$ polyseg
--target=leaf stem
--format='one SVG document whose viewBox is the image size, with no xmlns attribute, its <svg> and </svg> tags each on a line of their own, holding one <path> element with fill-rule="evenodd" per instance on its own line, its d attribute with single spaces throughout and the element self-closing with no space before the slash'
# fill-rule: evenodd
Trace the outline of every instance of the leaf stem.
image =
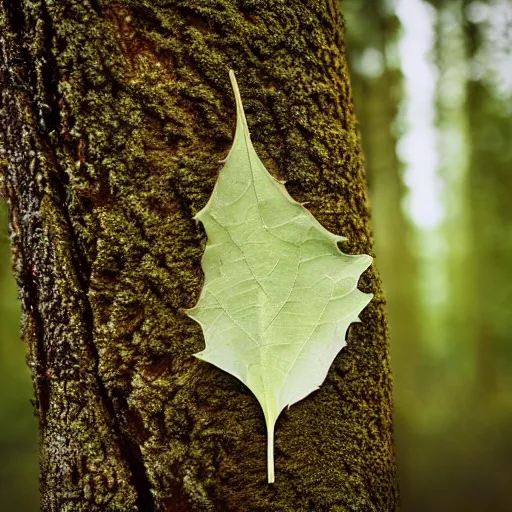
<svg viewBox="0 0 512 512">
<path fill-rule="evenodd" d="M 267 463 L 268 483 L 274 483 L 275 478 L 274 471 L 274 422 L 267 422 Z"/>
</svg>

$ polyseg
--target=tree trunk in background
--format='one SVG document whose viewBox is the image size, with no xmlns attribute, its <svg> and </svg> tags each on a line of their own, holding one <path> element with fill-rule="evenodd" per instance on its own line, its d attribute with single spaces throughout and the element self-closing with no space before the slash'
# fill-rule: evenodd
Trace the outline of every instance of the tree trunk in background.
<svg viewBox="0 0 512 512">
<path fill-rule="evenodd" d="M 430 259 L 435 270 L 431 275 L 434 283 L 437 275 L 437 286 L 432 287 L 434 310 L 439 333 L 432 346 L 436 348 L 436 365 L 438 369 L 436 377 L 429 382 L 429 386 L 440 396 L 446 395 L 447 389 L 451 389 L 453 394 L 461 397 L 459 402 L 465 401 L 467 390 L 473 380 L 472 369 L 472 352 L 477 339 L 474 328 L 474 304 L 475 289 L 472 277 L 473 247 L 468 177 L 467 114 L 465 106 L 465 98 L 467 75 L 467 57 L 464 47 L 463 27 L 464 23 L 461 0 L 452 0 L 445 2 L 429 1 L 435 8 L 435 60 L 438 74 L 436 82 L 436 134 L 438 154 L 437 171 L 443 189 L 438 191 L 443 209 L 441 223 L 433 234 L 431 244 L 435 257 Z M 473 320 L 468 321 L 468 314 Z"/>
<path fill-rule="evenodd" d="M 475 384 L 486 404 L 489 395 L 498 394 L 510 374 L 510 368 L 505 367 L 506 358 L 501 357 L 510 345 L 510 310 L 502 306 L 509 303 L 512 296 L 512 273 L 511 269 L 512 239 L 512 212 L 510 193 L 512 189 L 511 156 L 512 123 L 510 119 L 509 106 L 505 99 L 500 99 L 491 85 L 482 78 L 467 81 L 467 113 L 469 121 L 470 155 L 469 173 L 472 235 L 473 239 L 472 265 L 474 284 L 474 314 L 476 319 Z M 465 37 L 469 59 L 475 59 L 483 43 L 479 26 L 467 20 L 465 27 Z"/>
<path fill-rule="evenodd" d="M 369 181 L 372 204 L 372 218 L 376 233 L 376 264 L 382 275 L 388 307 L 393 351 L 397 354 L 399 360 L 407 360 L 407 364 L 394 371 L 397 392 L 404 393 L 403 400 L 417 400 L 417 395 L 414 391 L 421 381 L 418 372 L 421 362 L 422 337 L 419 316 L 419 303 L 420 296 L 416 263 L 414 258 L 411 227 L 404 215 L 402 205 L 406 190 L 401 177 L 402 167 L 396 153 L 397 137 L 394 125 L 400 106 L 402 83 L 400 70 L 388 62 L 389 46 L 397 39 L 400 26 L 396 16 L 386 12 L 385 2 L 372 0 L 344 0 L 345 6 L 349 4 L 360 11 L 356 18 L 364 21 L 364 26 L 354 27 L 348 26 L 348 50 L 352 81 L 359 96 L 355 96 L 355 101 Z M 382 58 L 380 70 L 364 70 L 364 54 L 370 50 L 376 52 Z"/>
<path fill-rule="evenodd" d="M 348 236 L 348 253 L 372 253 L 372 242 L 364 174 L 351 97 L 340 14 L 337 0 L 314 0 L 286 3 L 275 0 L 207 0 L 170 2 L 79 0 L 3 2 L 0 8 L 2 61 L 0 65 L 3 189 L 10 207 L 14 267 L 23 307 L 22 336 L 29 349 L 28 361 L 33 373 L 40 429 L 42 511 L 67 511 L 393 511 L 398 510 L 391 416 L 392 402 L 386 326 L 380 282 L 373 268 L 364 274 L 359 288 L 376 296 L 349 332 L 348 345 L 335 360 L 322 388 L 281 415 L 276 430 L 276 485 L 266 484 L 265 422 L 257 401 L 236 378 L 191 357 L 204 347 L 200 327 L 180 312 L 195 303 L 201 287 L 202 230 L 191 218 L 207 201 L 232 138 L 235 108 L 228 78 L 229 67 L 237 73 L 256 150 L 272 173 L 288 181 L 288 190 L 298 201 L 308 201 L 313 214 L 331 231 Z"/>
<path fill-rule="evenodd" d="M 416 460 L 414 416 L 411 412 L 418 404 L 418 398 L 424 379 L 421 360 L 423 341 L 420 323 L 420 295 L 417 264 L 415 260 L 412 228 L 406 218 L 402 207 L 405 191 L 402 179 L 402 166 L 396 153 L 397 135 L 395 124 L 402 94 L 402 78 L 400 69 L 387 60 L 392 45 L 396 44 L 400 27 L 399 20 L 387 10 L 384 1 L 366 0 L 343 0 L 343 4 L 349 11 L 347 30 L 347 44 L 352 83 L 359 94 L 355 94 L 355 102 L 369 182 L 373 223 L 376 233 L 375 247 L 377 256 L 375 262 L 382 276 L 389 316 L 391 339 L 391 350 L 396 399 L 395 414 L 398 436 L 396 449 L 401 487 L 402 504 L 405 508 L 414 482 L 409 483 L 409 479 L 413 478 Z M 374 68 L 367 68 L 369 51 L 375 60 L 379 56 L 381 61 L 373 62 Z M 360 24 L 351 23 L 360 20 Z"/>
</svg>

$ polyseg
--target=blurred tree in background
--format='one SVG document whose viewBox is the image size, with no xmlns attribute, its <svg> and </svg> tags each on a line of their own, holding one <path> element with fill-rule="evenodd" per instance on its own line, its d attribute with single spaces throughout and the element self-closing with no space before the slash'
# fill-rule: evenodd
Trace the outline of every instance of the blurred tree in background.
<svg viewBox="0 0 512 512">
<path fill-rule="evenodd" d="M 396 401 L 396 438 L 404 511 L 511 511 L 512 507 L 508 484 L 512 479 L 512 312 L 512 105 L 512 3 L 508 0 L 471 1 L 467 0 L 342 0 L 355 99 L 370 183 L 378 266 L 383 276 L 389 307 Z M 0 440 L 0 501 L 3 510 L 37 510 L 37 425 L 30 404 L 31 386 L 18 333 L 19 313 L 14 282 L 10 274 L 6 214 L 2 209 L 1 279 Z"/>
</svg>

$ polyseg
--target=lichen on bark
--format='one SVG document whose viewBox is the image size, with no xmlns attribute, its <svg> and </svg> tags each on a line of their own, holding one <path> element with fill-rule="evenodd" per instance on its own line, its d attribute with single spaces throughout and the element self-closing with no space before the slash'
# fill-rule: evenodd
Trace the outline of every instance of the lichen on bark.
<svg viewBox="0 0 512 512">
<path fill-rule="evenodd" d="M 23 307 L 23 335 L 33 375 L 41 433 L 41 510 L 182 511 L 394 511 L 398 509 L 391 418 L 391 381 L 382 291 L 374 268 L 362 277 L 360 289 L 376 294 L 359 323 L 351 328 L 347 346 L 334 362 L 323 388 L 281 416 L 276 439 L 276 486 L 265 484 L 265 425 L 256 400 L 236 379 L 191 357 L 203 347 L 200 329 L 180 311 L 196 301 L 201 283 L 200 259 L 205 235 L 191 217 L 205 205 L 230 144 L 235 116 L 227 70 L 237 71 L 254 145 L 272 174 L 288 181 L 289 193 L 308 206 L 328 230 L 347 236 L 346 253 L 372 253 L 372 243 L 364 171 L 355 124 L 338 1 L 310 0 L 295 3 L 278 0 L 212 0 L 184 1 L 35 0 L 16 3 L 1 1 L 1 131 L 4 187 L 10 210 L 14 267 Z"/>
</svg>

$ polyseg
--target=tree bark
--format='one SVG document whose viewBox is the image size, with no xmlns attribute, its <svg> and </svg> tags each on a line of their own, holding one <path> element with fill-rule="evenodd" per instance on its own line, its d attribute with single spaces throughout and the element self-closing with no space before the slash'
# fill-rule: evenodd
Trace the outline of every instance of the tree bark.
<svg viewBox="0 0 512 512">
<path fill-rule="evenodd" d="M 40 427 L 41 473 L 41 511 L 394 511 L 398 509 L 392 429 L 392 394 L 384 303 L 379 279 L 373 267 L 362 276 L 360 288 L 376 295 L 361 316 L 363 322 L 350 327 L 347 346 L 336 359 L 322 388 L 281 415 L 276 429 L 276 485 L 266 484 L 265 426 L 259 404 L 237 379 L 191 356 L 203 347 L 201 328 L 180 311 L 195 304 L 201 285 L 200 262 L 204 233 L 191 217 L 206 204 L 232 137 L 235 111 L 227 70 L 236 70 L 256 150 L 274 176 L 288 180 L 288 190 L 299 201 L 308 201 L 311 211 L 329 230 L 349 237 L 345 250 L 354 254 L 373 251 L 362 158 L 356 130 L 345 52 L 342 22 L 337 0 L 285 2 L 279 0 L 115 1 L 103 0 L 0 1 L 2 190 L 9 205 L 14 268 L 23 308 L 22 336 L 28 347 Z"/>
</svg>

